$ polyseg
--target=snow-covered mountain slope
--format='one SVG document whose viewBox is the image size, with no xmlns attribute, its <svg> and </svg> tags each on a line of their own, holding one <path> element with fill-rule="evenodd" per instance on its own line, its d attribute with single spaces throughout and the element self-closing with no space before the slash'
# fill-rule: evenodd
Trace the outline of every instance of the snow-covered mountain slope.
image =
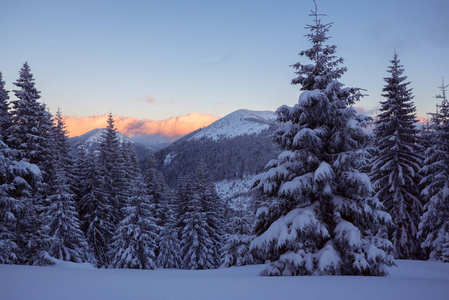
<svg viewBox="0 0 449 300">
<path fill-rule="evenodd" d="M 78 147 L 83 147 L 87 152 L 91 153 L 98 149 L 101 142 L 103 138 L 103 135 L 106 129 L 102 128 L 103 129 L 95 129 L 88 132 L 80 136 L 69 138 L 69 142 L 76 155 Z M 153 148 L 134 141 L 130 138 L 118 132 L 117 135 L 120 143 L 131 143 L 135 150 L 139 161 L 145 160 L 149 155 Z"/>
<path fill-rule="evenodd" d="M 163 172 L 168 184 L 172 187 L 176 187 L 177 179 L 180 174 L 188 174 L 194 171 L 200 161 L 204 162 L 212 179 L 216 181 L 227 179 L 241 178 L 260 172 L 270 159 L 277 157 L 279 151 L 273 143 L 272 134 L 277 128 L 274 112 L 262 111 L 238 110 L 213 123 L 207 127 L 191 133 L 176 141 L 168 147 L 157 152 L 156 157 L 159 168 Z"/>
<path fill-rule="evenodd" d="M 103 136 L 106 130 L 105 128 L 100 128 L 102 129 L 94 129 L 80 136 L 74 137 L 69 139 L 70 144 L 75 148 L 79 146 L 82 146 L 87 148 L 85 149 L 90 149 L 93 147 L 95 147 L 100 144 L 103 139 Z M 130 143 L 134 144 L 135 143 L 131 139 L 124 135 L 118 132 L 117 131 L 117 135 L 121 144 L 125 142 L 126 143 Z"/>
<path fill-rule="evenodd" d="M 254 111 L 243 109 L 234 112 L 218 120 L 207 127 L 199 130 L 189 137 L 189 140 L 198 140 L 204 138 L 210 139 L 216 141 L 220 139 L 230 139 L 238 136 L 258 134 L 265 130 L 269 129 L 270 126 L 274 124 L 276 118 L 274 112 L 270 111 Z"/>
<path fill-rule="evenodd" d="M 228 203 L 229 207 L 234 210 L 243 209 L 248 210 L 251 204 L 252 197 L 250 193 L 250 189 L 252 184 L 252 176 L 247 176 L 243 178 L 227 179 L 215 182 L 215 187 L 217 194 L 223 203 Z"/>
</svg>

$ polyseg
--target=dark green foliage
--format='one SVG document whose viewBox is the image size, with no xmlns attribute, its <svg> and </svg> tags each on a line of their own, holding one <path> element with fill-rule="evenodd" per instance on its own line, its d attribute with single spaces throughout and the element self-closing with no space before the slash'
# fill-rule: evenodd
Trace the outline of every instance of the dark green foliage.
<svg viewBox="0 0 449 300">
<path fill-rule="evenodd" d="M 99 164 L 96 157 L 92 156 L 85 160 L 86 164 L 83 169 L 83 176 L 81 179 L 81 184 L 82 188 L 81 193 L 83 195 L 79 203 L 83 225 L 82 227 L 86 237 L 89 246 L 94 255 L 98 267 L 108 266 L 109 262 L 108 252 L 114 229 L 115 228 L 112 219 L 111 211 L 113 211 L 112 207 L 108 199 L 108 195 L 104 189 L 104 184 L 102 174 L 99 170 Z"/>
<path fill-rule="evenodd" d="M 168 147 L 161 150 L 155 154 L 158 169 L 162 170 L 167 184 L 171 187 L 176 187 L 178 178 L 182 174 L 186 174 L 195 169 L 199 161 L 203 161 L 207 166 L 211 166 L 208 171 L 212 181 L 216 181 L 224 179 L 237 178 L 241 178 L 245 175 L 254 174 L 261 171 L 265 165 L 271 158 L 279 153 L 272 140 L 271 136 L 274 131 L 274 127 L 257 135 L 252 135 L 238 136 L 231 139 L 221 139 L 215 141 L 204 138 L 200 140 L 192 141 L 188 141 L 189 135 L 177 141 Z M 164 163 L 168 155 L 174 155 L 170 163 Z"/>
<path fill-rule="evenodd" d="M 311 30 L 307 37 L 312 44 L 311 48 L 299 53 L 312 62 L 294 64 L 297 76 L 292 83 L 301 85 L 302 92 L 296 105 L 292 107 L 282 105 L 276 112 L 280 125 L 273 138 L 283 151 L 277 158 L 270 161 L 263 172 L 254 178 L 254 187 L 257 192 L 256 232 L 258 236 L 250 243 L 256 257 L 272 261 L 262 275 L 367 275 L 386 276 L 388 267 L 394 264 L 393 259 L 389 254 L 391 242 L 375 236 L 380 223 L 389 221 L 390 216 L 381 210 L 381 204 L 374 196 L 368 176 L 360 171 L 367 162 L 368 154 L 366 150 L 368 136 L 363 130 L 368 117 L 358 115 L 352 106 L 362 95 L 359 88 L 346 88 L 337 80 L 347 69 L 339 66 L 343 60 L 335 56 L 336 47 L 325 45 L 331 24 L 322 24 L 315 6 L 313 24 L 306 27 Z"/>
<path fill-rule="evenodd" d="M 440 88 L 442 93 L 436 97 L 442 101 L 437 112 L 432 114 L 432 123 L 431 130 L 427 136 L 431 142 L 431 146 L 425 151 L 426 157 L 423 167 L 420 172 L 423 176 L 421 183 L 423 187 L 422 194 L 426 200 L 424 211 L 419 227 L 419 231 L 418 235 L 424 239 L 424 241 L 421 246 L 425 249 L 431 260 L 436 260 L 445 262 L 449 262 L 449 104 L 446 94 L 447 85 L 445 86 L 444 81 Z"/>
<path fill-rule="evenodd" d="M 10 92 L 5 89 L 5 83 L 3 80 L 2 74 L 0 71 L 0 135 L 2 135 L 2 138 L 5 138 L 4 133 L 5 135 L 6 130 L 11 124 L 11 122 L 9 112 L 9 105 L 8 101 L 9 97 L 8 92 Z"/>
<path fill-rule="evenodd" d="M 396 52 L 389 68 L 390 77 L 385 78 L 386 85 L 383 90 L 386 100 L 381 102 L 380 112 L 374 130 L 377 152 L 372 163 L 371 178 L 373 182 L 373 187 L 377 193 L 376 195 L 383 204 L 387 212 L 392 216 L 393 224 L 386 230 L 387 238 L 393 242 L 395 258 L 405 259 L 416 258 L 420 257 L 420 242 L 417 237 L 419 219 L 422 213 L 422 202 L 418 185 L 420 178 L 418 173 L 421 167 L 422 159 L 419 146 L 418 131 L 414 126 L 418 121 L 415 114 L 416 109 L 412 101 L 413 97 L 403 74 L 404 70 L 399 60 Z"/>
</svg>

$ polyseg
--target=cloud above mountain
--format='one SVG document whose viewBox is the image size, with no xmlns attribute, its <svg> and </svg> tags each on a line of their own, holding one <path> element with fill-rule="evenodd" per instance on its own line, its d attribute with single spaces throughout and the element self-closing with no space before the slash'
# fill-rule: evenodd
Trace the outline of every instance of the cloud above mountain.
<svg viewBox="0 0 449 300">
<path fill-rule="evenodd" d="M 114 116 L 115 126 L 119 132 L 128 136 L 155 135 L 157 134 L 168 137 L 174 140 L 195 130 L 209 125 L 219 119 L 211 114 L 198 113 L 194 112 L 189 114 L 174 117 L 164 120 L 158 121 L 147 119 L 140 119 L 132 117 Z M 102 128 L 106 127 L 107 114 L 104 115 L 81 117 L 80 118 L 72 116 L 63 116 L 64 120 L 66 123 L 69 137 L 78 136 L 96 128 Z"/>
</svg>

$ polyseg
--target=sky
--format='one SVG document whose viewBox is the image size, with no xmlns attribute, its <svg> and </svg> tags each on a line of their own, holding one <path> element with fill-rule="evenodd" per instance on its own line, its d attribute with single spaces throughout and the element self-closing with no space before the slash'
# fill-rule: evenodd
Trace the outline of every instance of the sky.
<svg viewBox="0 0 449 300">
<path fill-rule="evenodd" d="M 99 125 L 91 120 L 105 120 L 105 115 L 110 112 L 124 122 L 119 129 L 126 134 L 148 132 L 172 124 L 172 129 L 166 131 L 166 135 L 175 135 L 202 127 L 238 109 L 263 110 L 275 110 L 283 104 L 293 106 L 298 100 L 300 87 L 290 84 L 295 72 L 290 66 L 298 61 L 308 62 L 297 54 L 311 45 L 305 36 L 308 32 L 304 27 L 312 22 L 309 11 L 314 8 L 312 0 L 256 0 L 196 0 L 136 1 L 128 0 L 86 1 L 44 0 L 38 1 L 0 0 L 0 68 L 8 90 L 16 88 L 13 84 L 23 63 L 28 62 L 34 75 L 37 89 L 41 91 L 42 99 L 54 114 L 59 107 L 66 118 L 71 137 Z M 387 68 L 396 50 L 412 88 L 418 117 L 426 118 L 426 112 L 434 112 L 442 77 L 449 79 L 449 0 L 317 0 L 319 13 L 324 13 L 323 22 L 333 22 L 329 43 L 337 45 L 337 55 L 343 57 L 348 71 L 340 80 L 344 85 L 365 88 L 368 95 L 356 105 L 360 112 L 375 114 L 379 106 Z"/>
</svg>

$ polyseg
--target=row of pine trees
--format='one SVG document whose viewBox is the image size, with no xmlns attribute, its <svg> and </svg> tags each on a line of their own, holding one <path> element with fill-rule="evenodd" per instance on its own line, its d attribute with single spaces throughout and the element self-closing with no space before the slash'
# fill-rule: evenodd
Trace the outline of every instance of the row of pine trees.
<svg viewBox="0 0 449 300">
<path fill-rule="evenodd" d="M 284 152 L 268 163 L 264 171 L 254 177 L 253 215 L 243 208 L 232 210 L 221 202 L 203 164 L 199 163 L 195 172 L 180 177 L 177 192 L 168 190 L 152 156 L 148 159 L 147 174 L 142 174 L 132 146 L 119 143 L 111 113 L 98 152 L 88 153 L 82 149 L 74 156 L 70 150 L 61 113 L 51 116 L 44 105 L 38 102 L 39 96 L 28 63 L 21 69 L 14 93 L 17 99 L 8 102 L 9 97 L 0 76 L 0 263 L 43 265 L 54 263 L 54 259 L 93 263 L 99 267 L 155 269 L 154 267 L 200 269 L 268 262 L 264 275 L 386 275 L 395 258 L 449 261 L 449 104 L 446 97 L 446 86 L 442 83 L 438 111 L 431 114 L 431 124 L 418 131 L 412 93 L 397 54 L 392 58 L 385 81 L 380 111 L 374 122 L 374 135 L 369 135 L 364 128 L 373 123 L 369 117 L 357 114 L 353 106 L 363 95 L 361 89 L 346 87 L 337 80 L 347 71 L 341 66 L 343 59 L 335 56 L 336 46 L 326 44 L 331 24 L 322 24 L 316 6 L 308 38 L 313 47 L 299 53 L 310 61 L 293 65 L 297 75 L 291 82 L 301 86 L 301 94 L 295 107 L 281 106 L 277 111 L 279 126 L 273 139 Z"/>
<path fill-rule="evenodd" d="M 74 155 L 68 143 L 65 125 L 59 110 L 53 118 L 44 105 L 38 101 L 40 92 L 36 88 L 29 65 L 25 63 L 15 84 L 19 88 L 13 92 L 18 100 L 7 101 L 9 97 L 0 74 L 0 119 L 1 123 L 0 150 L 0 263 L 42 265 L 54 264 L 55 259 L 76 262 L 89 262 L 101 267 L 152 269 L 156 267 L 198 269 L 215 268 L 220 266 L 224 232 L 223 207 L 212 183 L 207 176 L 206 167 L 200 163 L 194 174 L 186 175 L 180 182 L 177 194 L 169 191 L 160 172 L 156 170 L 153 155 L 148 158 L 146 174 L 142 174 L 133 146 L 128 143 L 120 144 L 113 117 L 110 113 L 99 149 L 93 153 L 87 153 L 83 147 Z"/>
</svg>

